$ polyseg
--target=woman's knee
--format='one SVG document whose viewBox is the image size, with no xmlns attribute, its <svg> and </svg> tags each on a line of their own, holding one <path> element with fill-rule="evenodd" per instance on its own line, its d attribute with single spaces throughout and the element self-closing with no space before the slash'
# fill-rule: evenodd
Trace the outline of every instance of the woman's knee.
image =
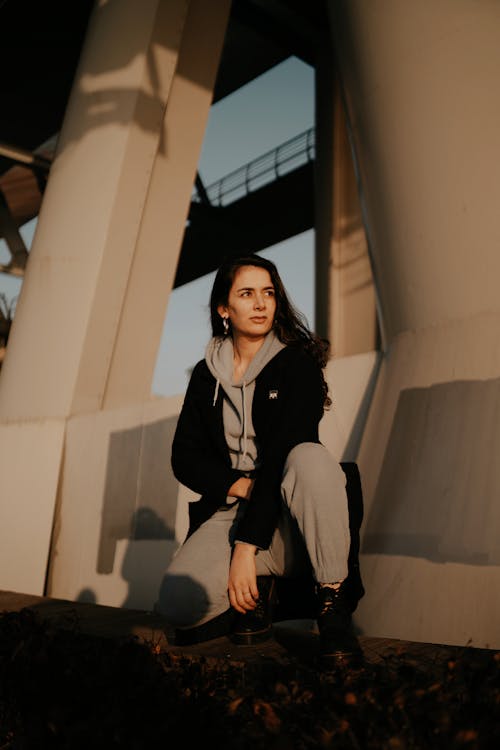
<svg viewBox="0 0 500 750">
<path fill-rule="evenodd" d="M 292 470 L 294 474 L 305 478 L 309 477 L 317 479 L 319 477 L 331 476 L 335 480 L 340 480 L 345 486 L 345 476 L 343 470 L 325 446 L 320 443 L 306 442 L 297 445 L 291 450 L 287 457 L 285 465 L 285 475 Z"/>
</svg>

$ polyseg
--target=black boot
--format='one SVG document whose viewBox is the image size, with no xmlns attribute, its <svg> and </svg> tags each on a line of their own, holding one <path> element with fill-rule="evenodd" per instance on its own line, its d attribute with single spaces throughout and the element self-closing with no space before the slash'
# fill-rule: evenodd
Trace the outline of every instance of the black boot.
<svg viewBox="0 0 500 750">
<path fill-rule="evenodd" d="M 353 631 L 351 608 L 341 586 L 335 589 L 330 586 L 317 585 L 316 589 L 318 606 L 317 620 L 320 638 L 320 653 L 322 658 L 342 659 L 346 657 L 358 658 L 363 654 L 358 640 Z"/>
<path fill-rule="evenodd" d="M 222 637 L 227 636 L 231 629 L 234 619 L 235 613 L 233 609 L 229 609 L 201 625 L 190 628 L 180 629 L 175 630 L 174 641 L 175 645 L 184 646 L 194 645 Z"/>
<path fill-rule="evenodd" d="M 257 584 L 259 595 L 255 609 L 249 611 L 244 614 L 237 613 L 230 634 L 230 639 L 235 643 L 241 645 L 251 645 L 263 642 L 271 637 L 273 629 L 272 622 L 272 612 L 275 599 L 276 583 L 273 576 L 257 576 Z"/>
</svg>

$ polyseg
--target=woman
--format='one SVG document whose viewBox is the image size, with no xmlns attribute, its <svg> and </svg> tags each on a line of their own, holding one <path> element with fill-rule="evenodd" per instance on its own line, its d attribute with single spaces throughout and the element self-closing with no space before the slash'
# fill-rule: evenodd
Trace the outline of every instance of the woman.
<svg viewBox="0 0 500 750">
<path fill-rule="evenodd" d="M 231 636 L 236 642 L 251 643 L 268 636 L 271 628 L 270 606 L 275 576 L 293 577 L 311 571 L 316 583 L 320 643 L 322 655 L 354 653 L 360 648 L 351 628 L 351 611 L 341 586 L 346 577 L 350 539 L 345 472 L 319 441 L 318 426 L 324 411 L 331 404 L 323 371 L 328 358 L 328 342 L 314 335 L 290 303 L 275 264 L 257 255 L 224 262 L 215 277 L 210 303 L 212 334 L 204 359 L 194 367 L 173 441 L 172 466 L 177 479 L 202 497 L 190 506 L 190 533 L 167 569 L 160 594 L 159 608 L 176 631 L 179 642 L 198 641 L 221 634 L 221 627 L 231 621 Z"/>
</svg>

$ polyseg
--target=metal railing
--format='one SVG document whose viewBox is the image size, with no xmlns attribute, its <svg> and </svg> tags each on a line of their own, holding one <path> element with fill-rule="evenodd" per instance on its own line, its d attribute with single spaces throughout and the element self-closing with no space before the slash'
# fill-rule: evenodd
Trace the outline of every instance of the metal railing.
<svg viewBox="0 0 500 750">
<path fill-rule="evenodd" d="M 231 172 L 205 188 L 205 193 L 211 205 L 218 206 L 224 206 L 241 198 L 286 174 L 315 159 L 315 129 L 311 128 L 245 165 Z M 200 199 L 196 191 L 192 199 L 198 203 Z"/>
</svg>

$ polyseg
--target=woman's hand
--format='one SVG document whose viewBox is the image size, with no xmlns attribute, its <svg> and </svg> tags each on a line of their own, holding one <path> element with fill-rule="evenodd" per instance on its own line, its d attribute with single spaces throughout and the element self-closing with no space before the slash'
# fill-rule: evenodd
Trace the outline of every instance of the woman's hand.
<svg viewBox="0 0 500 750">
<path fill-rule="evenodd" d="M 235 481 L 231 486 L 228 491 L 228 496 L 238 498 L 249 500 L 250 498 L 254 483 L 254 479 L 242 476 Z"/>
<path fill-rule="evenodd" d="M 255 608 L 259 593 L 258 593 L 255 562 L 256 546 L 244 543 L 237 543 L 234 548 L 230 566 L 228 586 L 229 597 L 231 606 L 237 611 L 242 614 Z"/>
</svg>

